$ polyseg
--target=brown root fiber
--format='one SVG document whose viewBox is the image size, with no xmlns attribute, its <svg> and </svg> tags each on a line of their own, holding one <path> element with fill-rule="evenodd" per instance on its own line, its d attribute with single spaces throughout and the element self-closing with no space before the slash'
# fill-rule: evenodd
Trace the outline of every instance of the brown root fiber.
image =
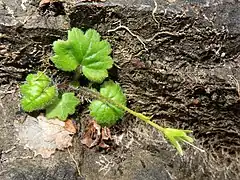
<svg viewBox="0 0 240 180">
<path fill-rule="evenodd" d="M 103 154 L 95 150 L 86 149 L 80 145 L 79 139 L 84 130 L 87 105 L 83 104 L 79 109 L 78 114 L 75 118 L 80 121 L 80 132 L 74 143 L 74 152 L 71 152 L 79 165 L 77 169 L 87 179 L 121 180 L 132 179 L 173 179 L 186 180 L 239 179 L 240 169 L 239 161 L 240 143 L 240 108 L 238 83 L 240 79 L 240 54 L 239 50 L 240 38 L 237 18 L 240 12 L 240 7 L 239 3 L 218 4 L 207 8 L 200 3 L 166 4 L 167 1 L 156 0 L 158 7 L 153 14 L 154 2 L 146 2 L 145 8 L 130 7 L 126 8 L 109 3 L 103 4 L 81 4 L 65 10 L 71 26 L 85 29 L 93 28 L 100 32 L 103 38 L 108 40 L 112 46 L 115 65 L 110 72 L 110 78 L 120 83 L 128 98 L 128 107 L 149 116 L 153 115 L 153 121 L 161 125 L 193 130 L 197 146 L 204 149 L 206 153 L 199 152 L 186 145 L 185 150 L 185 156 L 181 158 L 175 155 L 175 151 L 162 137 L 158 132 L 130 115 L 125 115 L 124 119 L 111 129 L 111 133 L 117 137 L 119 145 L 117 149 L 104 155 L 105 159 L 111 160 L 111 168 L 105 175 L 98 172 L 101 168 L 97 163 Z M 56 70 L 48 60 L 51 54 L 51 42 L 66 36 L 66 30 L 59 26 L 60 16 L 52 21 L 51 16 L 46 22 L 55 22 L 55 30 L 44 25 L 40 28 L 31 28 L 23 26 L 12 27 L 1 25 L 0 45 L 0 78 L 1 88 L 14 81 L 21 82 L 29 72 L 48 68 L 46 72 L 58 83 L 66 81 L 71 73 L 64 73 Z M 76 175 L 76 166 L 69 157 L 68 152 L 59 152 L 51 161 L 47 163 L 38 158 L 31 160 L 10 161 L 13 155 L 22 156 L 26 152 L 18 145 L 17 150 L 3 155 L 1 161 L 4 165 L 0 172 L 0 179 L 6 179 L 12 172 L 17 180 L 23 173 L 27 180 L 32 178 L 33 174 L 40 179 L 50 178 L 55 179 L 74 179 Z M 4 111 L 0 109 L 2 120 L 8 124 L 5 126 L 1 124 L 0 138 L 1 150 L 10 149 L 17 141 L 10 136 L 15 132 L 11 126 L 13 121 L 19 117 L 18 94 L 7 94 L 1 101 Z M 3 117 L 3 113 L 8 114 L 9 117 Z M 118 28 L 120 23 L 125 28 Z M 87 83 L 83 79 L 81 83 Z"/>
</svg>

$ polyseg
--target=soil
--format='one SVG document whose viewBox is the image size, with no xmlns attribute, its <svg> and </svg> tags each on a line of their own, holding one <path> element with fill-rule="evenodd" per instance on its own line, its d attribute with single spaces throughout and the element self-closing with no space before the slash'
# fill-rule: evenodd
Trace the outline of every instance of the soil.
<svg viewBox="0 0 240 180">
<path fill-rule="evenodd" d="M 240 75 L 240 29 L 239 24 L 240 4 L 237 0 L 216 1 L 212 0 L 190 1 L 171 0 L 165 1 L 157 0 L 158 7 L 156 11 L 154 1 L 141 0 L 135 1 L 112 1 L 93 3 L 73 2 L 69 1 L 60 5 L 50 5 L 45 9 L 39 8 L 37 0 L 27 1 L 7 1 L 3 0 L 0 4 L 0 104 L 0 179 L 5 180 L 53 179 L 60 180 L 84 179 L 91 180 L 168 180 L 172 179 L 187 180 L 199 179 L 210 180 L 240 179 L 239 153 L 240 149 L 240 91 L 239 87 Z M 110 72 L 110 78 L 120 83 L 128 98 L 128 107 L 148 115 L 153 115 L 153 120 L 162 125 L 193 130 L 193 135 L 196 139 L 195 145 L 205 150 L 205 154 L 189 146 L 184 146 L 185 154 L 182 158 L 175 151 L 164 139 L 160 133 L 127 113 L 116 126 L 111 128 L 111 133 L 121 140 L 117 148 L 109 152 L 101 151 L 97 148 L 88 149 L 79 142 L 88 118 L 85 103 L 78 110 L 78 115 L 74 116 L 79 123 L 80 130 L 74 138 L 73 147 L 65 151 L 58 151 L 49 159 L 43 159 L 39 156 L 34 157 L 32 152 L 19 143 L 14 125 L 14 121 L 24 121 L 27 114 L 21 111 L 19 103 L 19 86 L 24 80 L 27 74 L 39 70 L 45 70 L 57 82 L 62 81 L 66 74 L 54 68 L 49 59 L 52 53 L 51 45 L 54 41 L 61 38 L 66 38 L 66 31 L 71 27 L 76 27 L 84 29 L 93 28 L 100 32 L 103 38 L 108 40 L 112 46 L 115 65 Z"/>
</svg>

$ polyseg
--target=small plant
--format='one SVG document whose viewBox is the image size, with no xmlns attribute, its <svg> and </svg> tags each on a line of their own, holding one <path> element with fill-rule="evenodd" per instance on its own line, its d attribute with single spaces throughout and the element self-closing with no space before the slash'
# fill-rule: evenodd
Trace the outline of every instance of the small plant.
<svg viewBox="0 0 240 180">
<path fill-rule="evenodd" d="M 112 81 L 106 81 L 102 86 L 98 95 L 97 92 L 91 92 L 100 100 L 96 100 L 92 101 L 89 107 L 90 111 L 90 115 L 94 117 L 96 119 L 97 123 L 101 125 L 102 126 L 107 126 L 109 127 L 115 124 L 118 120 L 122 118 L 124 114 L 124 109 L 118 108 L 118 106 L 114 106 L 114 104 L 108 101 L 112 101 L 113 101 L 118 104 L 118 103 L 122 105 L 122 106 L 126 106 L 126 98 L 119 85 L 120 84 L 116 84 Z M 109 100 L 104 101 L 104 98 L 109 98 Z"/>
<path fill-rule="evenodd" d="M 57 88 L 55 86 L 51 86 L 51 79 L 43 73 L 41 72 L 36 73 L 38 74 L 29 74 L 26 78 L 26 83 L 20 86 L 20 90 L 22 95 L 21 103 L 23 110 L 27 112 L 31 112 L 35 110 L 38 110 L 43 109 L 50 104 L 57 98 L 58 94 Z"/>
<path fill-rule="evenodd" d="M 113 61 L 110 56 L 111 50 L 110 44 L 106 41 L 100 39 L 99 33 L 92 29 L 89 30 L 84 34 L 80 29 L 74 28 L 68 31 L 68 38 L 66 41 L 60 40 L 53 42 L 53 49 L 55 53 L 51 58 L 56 67 L 64 71 L 75 71 L 75 72 L 79 78 L 83 74 L 88 79 L 93 82 L 102 83 L 108 75 L 108 70 L 113 66 Z M 193 139 L 186 134 L 193 131 L 170 128 L 165 128 L 160 126 L 152 121 L 151 118 L 130 109 L 126 106 L 126 98 L 119 84 L 115 83 L 110 79 L 102 84 L 99 92 L 93 89 L 81 86 L 76 88 L 88 93 L 95 98 L 89 106 L 90 114 L 97 122 L 100 126 L 113 126 L 118 120 L 122 118 L 125 112 L 129 113 L 149 124 L 162 133 L 177 150 L 181 156 L 183 153 L 180 143 L 185 142 L 192 145 Z M 37 74 L 30 74 L 27 76 L 25 84 L 20 86 L 22 96 L 21 105 L 23 109 L 28 112 L 44 109 L 46 110 L 46 118 L 52 118 L 57 117 L 62 120 L 66 120 L 68 115 L 74 114 L 76 106 L 81 102 L 70 92 L 64 93 L 59 95 L 58 90 L 52 83 L 51 79 L 42 72 L 38 72 Z"/>
<path fill-rule="evenodd" d="M 109 43 L 104 40 L 100 40 L 100 35 L 94 29 L 90 29 L 84 34 L 80 29 L 76 28 L 72 28 L 72 30 L 68 31 L 68 40 L 65 41 L 61 40 L 55 41 L 53 44 L 53 48 L 55 55 L 51 59 L 56 67 L 64 71 L 74 71 L 78 74 L 81 74 L 81 72 L 91 81 L 99 83 L 102 83 L 105 78 L 108 77 L 108 72 L 107 70 L 111 68 L 113 64 L 113 60 L 109 55 L 111 52 L 111 48 Z"/>
<path fill-rule="evenodd" d="M 21 104 L 23 110 L 27 112 L 31 112 L 35 110 L 39 110 L 46 109 L 46 114 L 47 118 L 54 118 L 56 117 L 64 121 L 66 120 L 68 115 L 74 114 L 75 110 L 75 107 L 81 102 L 74 95 L 74 93 L 65 93 L 60 96 L 59 96 L 57 88 L 55 86 L 51 85 L 51 79 L 42 72 L 38 72 L 37 74 L 30 74 L 27 76 L 25 84 L 21 85 L 20 87 L 20 91 L 22 95 Z"/>
</svg>

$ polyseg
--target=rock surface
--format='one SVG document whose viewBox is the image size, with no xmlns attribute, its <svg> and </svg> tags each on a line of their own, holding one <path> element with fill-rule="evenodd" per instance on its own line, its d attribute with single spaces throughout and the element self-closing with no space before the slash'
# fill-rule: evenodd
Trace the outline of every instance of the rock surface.
<svg viewBox="0 0 240 180">
<path fill-rule="evenodd" d="M 157 9 L 153 0 L 112 0 L 97 3 L 68 1 L 57 4 L 39 8 L 39 0 L 24 0 L 20 1 L 4 0 L 0 2 L 0 105 L 0 180 L 7 180 L 35 179 L 44 180 L 72 180 L 77 179 L 98 180 L 139 180 L 202 179 L 206 180 L 217 179 L 239 179 L 240 169 L 239 161 L 240 143 L 240 128 L 239 121 L 240 115 L 239 90 L 240 72 L 240 2 L 236 0 L 156 0 Z M 81 129 L 78 136 L 74 138 L 73 147 L 68 150 L 58 152 L 48 160 L 38 157 L 34 157 L 31 151 L 23 149 L 23 145 L 19 144 L 14 126 L 14 121 L 23 121 L 26 114 L 20 111 L 18 86 L 24 79 L 28 73 L 48 68 L 53 73 L 53 77 L 57 79 L 63 75 L 49 63 L 49 58 L 52 52 L 51 47 L 52 42 L 58 39 L 66 37 L 66 30 L 71 27 L 93 28 L 99 31 L 112 45 L 114 59 L 117 65 L 111 70 L 110 77 L 121 84 L 128 98 L 128 106 L 150 115 L 154 114 L 153 119 L 160 124 L 193 130 L 197 146 L 207 151 L 203 154 L 187 145 L 184 157 L 179 157 L 158 132 L 131 116 L 127 114 L 122 121 L 112 129 L 112 133 L 122 138 L 120 145 L 117 149 L 107 153 L 92 149 L 88 149 L 80 144 L 80 138 L 82 134 L 87 116 L 83 111 L 78 119 L 81 125 Z"/>
</svg>

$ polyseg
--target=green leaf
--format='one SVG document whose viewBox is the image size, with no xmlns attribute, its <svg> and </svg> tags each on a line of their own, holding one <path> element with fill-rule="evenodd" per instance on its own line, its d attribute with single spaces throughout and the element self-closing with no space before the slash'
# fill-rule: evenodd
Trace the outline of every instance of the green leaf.
<svg viewBox="0 0 240 180">
<path fill-rule="evenodd" d="M 191 133 L 193 131 L 189 130 L 185 130 L 170 128 L 164 128 L 164 131 L 163 132 L 165 136 L 174 147 L 176 148 L 180 155 L 183 155 L 183 151 L 181 146 L 180 143 L 181 142 L 188 142 L 189 144 L 193 143 L 194 139 L 189 136 L 187 136 L 187 133 Z"/>
<path fill-rule="evenodd" d="M 93 100 L 89 107 L 90 111 L 90 115 L 96 119 L 97 123 L 101 125 L 102 126 L 109 126 L 107 127 L 114 125 L 117 121 L 118 120 L 123 117 L 124 113 L 124 111 L 113 105 L 109 103 L 101 101 L 102 100 Z M 126 98 L 119 84 L 116 84 L 112 81 L 106 81 L 102 86 L 100 90 L 100 94 L 104 97 L 108 98 L 115 102 L 123 105 L 126 106 Z"/>
<path fill-rule="evenodd" d="M 37 74 L 29 74 L 26 78 L 26 83 L 20 86 L 20 91 L 22 95 L 21 104 L 23 110 L 27 112 L 31 112 L 35 110 L 38 110 L 43 109 L 48 105 L 52 103 L 56 98 L 58 94 L 55 86 L 49 86 L 51 85 L 51 81 L 49 77 L 47 76 L 42 72 L 38 72 Z"/>
<path fill-rule="evenodd" d="M 79 64 L 79 63 L 75 57 L 74 49 L 72 45 L 69 41 L 65 41 L 60 40 L 53 42 L 53 49 L 55 52 L 55 57 L 54 55 L 51 59 L 54 63 L 57 68 L 66 71 L 72 71 L 76 69 Z"/>
<path fill-rule="evenodd" d="M 110 56 L 111 50 L 110 44 L 104 40 L 100 40 L 100 36 L 96 30 L 90 29 L 84 34 L 81 30 L 77 28 L 72 28 L 74 29 L 68 31 L 68 40 L 64 41 L 60 40 L 54 42 L 53 47 L 55 54 L 51 59 L 54 63 L 56 67 L 62 70 L 67 71 L 74 71 L 80 65 L 82 69 L 83 74 L 90 80 L 98 83 L 102 83 L 105 78 L 108 77 L 108 72 L 107 70 L 111 68 L 113 64 L 113 60 Z"/>
<path fill-rule="evenodd" d="M 64 93 L 61 98 L 62 99 L 59 99 L 52 104 L 46 108 L 46 117 L 50 119 L 51 118 L 56 118 L 56 117 L 60 119 L 61 120 L 65 121 L 67 119 L 68 115 L 74 114 L 76 106 L 81 102 L 74 96 L 74 93 Z"/>
</svg>

